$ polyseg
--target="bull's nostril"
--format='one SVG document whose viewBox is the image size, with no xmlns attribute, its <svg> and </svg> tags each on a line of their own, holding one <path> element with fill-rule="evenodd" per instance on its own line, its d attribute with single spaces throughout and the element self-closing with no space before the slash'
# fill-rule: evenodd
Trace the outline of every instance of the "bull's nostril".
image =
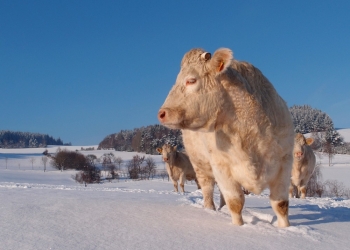
<svg viewBox="0 0 350 250">
<path fill-rule="evenodd" d="M 163 109 L 163 111 L 159 111 L 158 115 L 159 119 L 164 119 L 166 115 L 166 113 Z"/>
</svg>

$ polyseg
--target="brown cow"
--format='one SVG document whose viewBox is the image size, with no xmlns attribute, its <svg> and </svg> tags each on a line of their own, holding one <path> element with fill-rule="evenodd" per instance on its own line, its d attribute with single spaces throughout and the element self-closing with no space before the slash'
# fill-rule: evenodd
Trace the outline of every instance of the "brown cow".
<svg viewBox="0 0 350 250">
<path fill-rule="evenodd" d="M 232 50 L 226 49 L 218 49 L 213 56 L 201 49 L 193 49 L 184 55 L 176 82 L 158 113 L 158 118 L 161 123 L 169 128 L 182 129 L 185 147 L 196 172 L 199 183 L 202 188 L 205 207 L 213 208 L 212 195 L 215 180 L 218 184 L 232 216 L 233 225 L 243 225 L 242 212 L 244 204 L 244 196 L 241 186 L 257 195 L 266 188 L 270 188 L 270 201 L 278 219 L 278 227 L 284 227 L 289 226 L 288 213 L 289 202 L 288 197 L 291 170 L 293 158 L 292 153 L 294 136 L 293 125 L 290 113 L 286 104 L 268 80 L 259 70 L 249 63 L 233 60 Z"/>
<path fill-rule="evenodd" d="M 316 164 L 316 158 L 314 153 L 310 146 L 314 142 L 313 138 L 305 138 L 301 133 L 297 133 L 295 136 L 294 149 L 293 154 L 294 152 L 294 158 L 292 170 L 291 185 L 290 183 L 289 195 L 290 199 L 293 195 L 293 191 L 294 189 L 293 185 L 297 187 L 297 193 L 296 197 L 299 198 L 305 199 L 306 195 L 306 187 L 311 176 L 315 168 Z"/>
<path fill-rule="evenodd" d="M 184 194 L 184 184 L 185 180 L 190 180 L 188 181 L 194 180 L 196 183 L 199 190 L 200 188 L 196 176 L 196 174 L 190 161 L 188 156 L 185 153 L 177 151 L 177 146 L 174 147 L 168 144 L 164 144 L 161 148 L 157 148 L 157 150 L 162 156 L 163 161 L 166 163 L 166 168 L 170 178 L 173 182 L 174 186 L 174 191 L 178 193 L 178 180 L 180 183 L 181 190 Z"/>
</svg>

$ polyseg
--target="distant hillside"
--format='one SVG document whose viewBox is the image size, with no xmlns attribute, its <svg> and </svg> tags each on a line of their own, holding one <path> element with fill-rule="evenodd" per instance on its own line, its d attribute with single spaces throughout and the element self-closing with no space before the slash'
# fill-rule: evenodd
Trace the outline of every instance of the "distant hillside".
<svg viewBox="0 0 350 250">
<path fill-rule="evenodd" d="M 63 141 L 59 138 L 58 139 L 54 139 L 53 137 L 46 134 L 42 134 L 36 133 L 12 131 L 5 130 L 1 130 L 0 133 L 0 147 L 3 148 L 28 148 L 45 147 L 48 145 L 64 145 Z"/>
<path fill-rule="evenodd" d="M 113 134 L 109 135 L 103 139 L 103 141 L 99 143 L 98 149 L 104 149 L 113 148 L 117 151 L 128 151 L 143 152 L 149 154 L 158 154 L 156 150 L 157 147 L 161 147 L 164 143 L 168 143 L 172 145 L 177 145 L 179 150 L 183 149 L 182 135 L 180 130 L 172 130 L 165 127 L 161 125 L 150 125 L 150 126 L 138 128 L 131 130 L 123 130 L 118 133 Z"/>
</svg>

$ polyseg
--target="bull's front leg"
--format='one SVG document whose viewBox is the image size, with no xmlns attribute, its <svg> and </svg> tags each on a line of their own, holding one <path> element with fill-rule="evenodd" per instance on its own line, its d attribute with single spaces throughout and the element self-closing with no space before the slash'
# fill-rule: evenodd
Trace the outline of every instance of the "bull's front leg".
<svg viewBox="0 0 350 250">
<path fill-rule="evenodd" d="M 185 192 L 184 189 L 184 184 L 186 177 L 185 179 L 185 175 L 183 172 L 180 176 L 179 180 L 180 184 L 181 192 L 184 193 Z"/>
<path fill-rule="evenodd" d="M 296 196 L 296 198 L 300 198 L 301 191 L 300 186 L 299 184 L 297 187 Z"/>
<path fill-rule="evenodd" d="M 298 188 L 299 196 L 301 199 L 305 199 L 306 197 L 306 190 L 307 192 L 305 182 L 302 180 L 299 187 Z"/>
<path fill-rule="evenodd" d="M 293 186 L 292 182 L 290 182 L 289 191 L 289 198 L 293 198 L 294 196 L 293 197 L 294 191 L 294 184 Z"/>
<path fill-rule="evenodd" d="M 174 191 L 174 192 L 178 192 L 178 182 L 174 180 L 171 181 L 173 181 Z"/>
<path fill-rule="evenodd" d="M 242 211 L 244 206 L 245 199 L 243 191 L 240 184 L 236 181 L 233 178 L 229 167 L 225 165 L 215 165 L 212 167 L 215 179 L 218 185 L 223 198 L 219 203 L 226 203 L 228 209 L 230 212 L 233 225 L 243 225 Z"/>
<path fill-rule="evenodd" d="M 175 181 L 171 175 L 169 175 L 170 179 L 173 183 L 174 188 L 174 192 L 178 192 L 178 182 L 176 180 Z"/>
<path fill-rule="evenodd" d="M 244 224 L 243 221 L 242 215 L 242 211 L 244 206 L 245 198 L 243 191 L 240 184 L 234 181 L 230 180 L 225 180 L 220 178 L 216 178 L 218 183 L 220 187 L 220 191 L 222 195 L 220 199 L 220 204 L 221 202 L 223 206 L 226 202 L 227 207 L 229 210 L 231 215 L 232 223 L 239 226 Z"/>
<path fill-rule="evenodd" d="M 214 189 L 215 181 L 214 177 L 207 174 L 203 171 L 200 169 L 198 169 L 194 164 L 194 168 L 196 172 L 197 180 L 202 191 L 204 207 L 208 209 L 215 210 L 215 206 L 213 198 L 214 194 Z"/>
</svg>

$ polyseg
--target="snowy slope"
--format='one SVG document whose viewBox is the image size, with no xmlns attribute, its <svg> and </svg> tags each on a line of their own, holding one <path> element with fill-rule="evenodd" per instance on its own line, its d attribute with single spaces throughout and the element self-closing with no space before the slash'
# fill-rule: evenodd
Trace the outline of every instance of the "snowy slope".
<svg viewBox="0 0 350 250">
<path fill-rule="evenodd" d="M 61 172 L 53 170 L 44 173 L 39 167 L 39 162 L 36 170 L 31 170 L 31 164 L 28 160 L 35 154 L 40 157 L 41 149 L 21 150 L 13 152 L 0 149 L 1 158 L 4 154 L 20 162 L 25 171 L 16 168 L 4 169 L 3 159 L 0 160 L 0 219 L 1 223 L 0 238 L 0 249 L 208 249 L 347 249 L 349 245 L 350 221 L 350 201 L 330 198 L 309 198 L 305 200 L 290 199 L 290 215 L 291 227 L 284 229 L 276 228 L 276 218 L 269 204 L 268 191 L 259 196 L 253 195 L 246 196 L 246 202 L 243 213 L 245 224 L 241 227 L 233 226 L 226 206 L 220 211 L 210 211 L 203 208 L 203 198 L 200 190 L 196 190 L 196 185 L 188 182 L 185 186 L 186 194 L 172 193 L 172 183 L 158 179 L 146 181 L 124 181 L 89 185 L 85 187 L 74 182 L 71 178 L 74 171 Z M 322 164 L 323 168 L 332 170 L 332 178 L 341 179 L 345 175 L 350 176 L 350 157 L 336 155 L 333 168 Z M 115 156 L 131 157 L 136 153 L 115 152 Z M 215 190 L 215 203 L 219 204 L 219 192 Z M 328 163 L 324 156 L 317 161 Z M 90 153 L 103 155 L 103 152 L 94 151 Z M 328 173 L 323 172 L 324 179 L 328 179 Z M 160 156 L 154 156 L 157 161 Z"/>
<path fill-rule="evenodd" d="M 337 129 L 337 130 L 341 136 L 342 136 L 345 142 L 350 142 L 350 130 L 349 128 L 347 129 Z"/>
</svg>

